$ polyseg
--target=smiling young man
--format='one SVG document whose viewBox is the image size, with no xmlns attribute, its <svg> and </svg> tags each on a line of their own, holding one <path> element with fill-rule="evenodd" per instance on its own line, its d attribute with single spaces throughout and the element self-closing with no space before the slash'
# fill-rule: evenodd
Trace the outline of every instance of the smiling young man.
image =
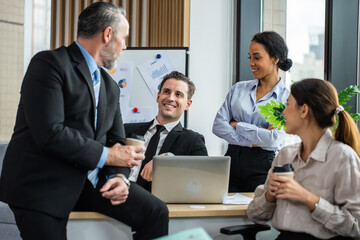
<svg viewBox="0 0 360 240">
<path fill-rule="evenodd" d="M 158 155 L 170 152 L 175 155 L 208 155 L 205 144 L 204 137 L 200 134 L 191 130 L 183 128 L 180 122 L 180 119 L 185 110 L 189 109 L 192 103 L 191 97 L 193 96 L 195 89 L 194 84 L 186 76 L 179 72 L 174 71 L 164 77 L 156 100 L 158 104 L 158 113 L 155 119 L 151 122 L 141 123 L 125 124 L 125 130 L 128 137 L 135 134 L 144 136 L 147 149 L 145 153 L 145 160 L 142 161 L 141 165 L 133 167 L 129 179 L 150 191 L 152 178 L 152 159 L 154 155 Z M 157 135 L 158 140 L 155 142 L 156 147 L 155 153 L 150 153 L 149 143 L 154 141 Z"/>
</svg>

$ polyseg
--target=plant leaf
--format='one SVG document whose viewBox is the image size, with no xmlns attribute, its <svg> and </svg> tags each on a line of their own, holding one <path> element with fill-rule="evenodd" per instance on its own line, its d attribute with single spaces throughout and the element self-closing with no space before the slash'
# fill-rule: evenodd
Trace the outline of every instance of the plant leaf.
<svg viewBox="0 0 360 240">
<path fill-rule="evenodd" d="M 350 86 L 344 89 L 338 93 L 339 102 L 341 105 L 345 105 L 350 98 L 351 98 L 357 94 L 359 94 L 360 92 L 360 86 L 352 85 L 350 85 Z"/>
<path fill-rule="evenodd" d="M 262 106 L 259 106 L 261 116 L 265 117 L 267 122 L 277 128 L 281 130 L 281 129 L 285 130 L 285 118 L 282 113 L 286 106 L 287 105 L 278 101 L 271 100 L 270 102 Z M 338 96 L 340 105 L 345 105 L 351 98 L 357 94 L 360 94 L 360 85 L 358 86 L 354 85 L 350 85 L 350 86 L 339 92 Z M 360 113 L 351 113 L 350 116 L 356 121 L 360 121 Z M 338 123 L 338 117 L 336 123 L 331 129 L 334 131 Z M 351 106 L 346 106 L 344 109 L 348 111 L 353 107 Z"/>
<path fill-rule="evenodd" d="M 260 111 L 259 112 L 262 116 L 266 118 L 266 121 L 274 127 L 278 127 L 278 129 L 285 129 L 285 119 L 282 113 L 286 106 L 286 105 L 278 101 L 271 100 L 270 102 L 264 105 L 260 106 L 259 107 Z"/>
<path fill-rule="evenodd" d="M 343 109 L 348 112 L 349 112 L 350 109 L 351 111 L 352 106 L 347 106 Z"/>
<path fill-rule="evenodd" d="M 358 121 L 360 118 L 360 113 L 350 113 L 350 115 L 354 121 Z"/>
</svg>

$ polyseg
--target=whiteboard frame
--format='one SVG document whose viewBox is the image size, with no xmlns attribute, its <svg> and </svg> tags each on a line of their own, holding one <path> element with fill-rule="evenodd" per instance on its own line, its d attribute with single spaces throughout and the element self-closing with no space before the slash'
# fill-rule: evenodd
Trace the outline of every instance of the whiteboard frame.
<svg viewBox="0 0 360 240">
<path fill-rule="evenodd" d="M 119 61 L 129 61 L 134 62 L 135 66 L 134 65 L 133 79 L 129 107 L 148 107 L 149 105 L 154 108 L 154 118 L 158 111 L 157 103 L 155 98 L 152 98 L 153 103 L 149 103 L 151 95 L 153 97 L 145 82 L 142 78 L 137 66 L 142 63 L 148 60 L 150 54 L 154 55 L 157 50 L 162 51 L 167 51 L 175 66 L 180 68 L 182 68 L 178 70 L 188 77 L 189 47 L 128 47 L 122 54 L 119 58 Z M 181 120 L 180 120 L 185 128 L 189 127 L 188 126 L 188 113 L 189 112 L 185 111 Z M 183 52 L 184 56 L 181 60 L 177 59 L 173 59 L 173 56 L 177 50 L 180 52 L 176 54 L 182 55 L 181 52 Z M 135 51 L 143 51 L 143 53 L 138 53 L 139 57 L 132 53 Z M 138 97 L 145 98 L 140 102 L 136 98 Z M 139 93 L 136 91 L 139 90 Z M 176 64 L 180 62 L 180 64 Z"/>
</svg>

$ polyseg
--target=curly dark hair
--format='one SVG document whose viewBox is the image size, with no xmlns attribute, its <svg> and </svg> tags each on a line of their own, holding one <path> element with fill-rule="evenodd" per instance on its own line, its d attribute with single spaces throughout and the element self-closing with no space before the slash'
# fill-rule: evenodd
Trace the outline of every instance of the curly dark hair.
<svg viewBox="0 0 360 240">
<path fill-rule="evenodd" d="M 286 44 L 283 38 L 277 33 L 273 31 L 263 31 L 265 32 L 261 32 L 254 35 L 251 41 L 254 42 L 260 43 L 260 44 L 264 45 L 265 49 L 270 56 L 275 58 L 279 60 L 277 64 L 280 69 L 284 71 L 288 71 L 292 66 L 292 60 L 288 58 L 288 49 Z"/>
</svg>

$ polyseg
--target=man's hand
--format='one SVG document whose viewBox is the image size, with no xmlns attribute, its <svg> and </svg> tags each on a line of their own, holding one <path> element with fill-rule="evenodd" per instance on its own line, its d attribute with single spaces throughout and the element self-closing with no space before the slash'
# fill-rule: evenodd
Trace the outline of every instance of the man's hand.
<svg viewBox="0 0 360 240">
<path fill-rule="evenodd" d="M 108 156 L 106 160 L 105 165 L 116 166 L 127 167 L 131 168 L 140 164 L 137 160 L 144 160 L 145 157 L 143 153 L 145 151 L 145 147 L 141 146 L 123 146 L 118 143 L 116 143 L 113 147 L 109 148 L 108 149 Z"/>
<path fill-rule="evenodd" d="M 143 178 L 144 179 L 149 182 L 153 181 L 152 180 L 152 176 L 153 164 L 153 160 L 152 160 L 148 162 L 144 167 L 141 173 L 140 174 Z"/>
<path fill-rule="evenodd" d="M 117 205 L 121 204 L 125 202 L 128 196 L 129 192 L 127 184 L 126 184 L 122 178 L 118 177 L 113 177 L 106 182 L 100 190 L 101 194 L 102 192 L 102 197 L 108 198 L 110 201 L 112 205 Z"/>
<path fill-rule="evenodd" d="M 152 160 L 148 162 L 144 167 L 141 173 L 140 174 L 143 178 L 144 179 L 149 182 L 153 181 L 152 180 L 153 163 L 153 160 Z M 161 155 L 159 156 L 173 156 L 175 155 L 170 152 L 166 153 L 159 154 Z"/>
</svg>

